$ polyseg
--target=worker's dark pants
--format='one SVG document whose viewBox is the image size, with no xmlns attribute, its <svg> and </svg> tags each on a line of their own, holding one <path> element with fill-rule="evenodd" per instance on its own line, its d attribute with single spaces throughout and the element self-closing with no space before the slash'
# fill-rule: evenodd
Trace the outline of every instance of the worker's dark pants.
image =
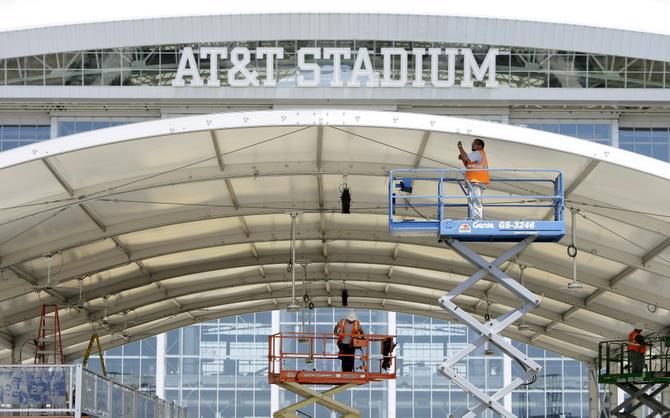
<svg viewBox="0 0 670 418">
<path fill-rule="evenodd" d="M 637 351 L 629 350 L 628 355 L 629 364 L 631 373 L 642 373 L 644 366 L 644 354 Z"/>
<path fill-rule="evenodd" d="M 340 359 L 342 363 L 342 371 L 345 372 L 349 371 L 353 371 L 354 367 L 355 359 L 354 355 L 355 353 L 355 349 L 352 344 L 345 344 L 339 343 L 338 345 L 340 352 Z"/>
</svg>

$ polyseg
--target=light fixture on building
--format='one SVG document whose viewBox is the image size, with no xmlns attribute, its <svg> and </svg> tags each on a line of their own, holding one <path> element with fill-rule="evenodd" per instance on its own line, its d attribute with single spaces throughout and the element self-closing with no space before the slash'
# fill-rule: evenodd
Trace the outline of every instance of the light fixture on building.
<svg viewBox="0 0 670 418">
<path fill-rule="evenodd" d="M 343 183 L 340 185 L 339 190 L 340 191 L 341 211 L 342 214 L 350 214 L 351 200 L 351 192 L 348 186 L 347 181 L 347 176 L 345 175 L 343 179 Z"/>
<path fill-rule="evenodd" d="M 348 307 L 348 290 L 345 288 L 343 288 L 341 292 L 341 298 L 342 306 L 346 307 L 347 305 Z"/>
<path fill-rule="evenodd" d="M 517 327 L 519 331 L 530 331 L 531 329 L 529 325 L 525 323 L 525 322 L 522 318 L 518 326 Z"/>
<path fill-rule="evenodd" d="M 484 346 L 485 347 L 484 351 L 484 355 L 487 356 L 494 356 L 495 354 L 495 352 L 491 347 L 489 342 L 486 342 Z"/>
<path fill-rule="evenodd" d="M 568 255 L 572 260 L 572 280 L 567 287 L 569 291 L 574 292 L 579 290 L 583 288 L 583 286 L 577 279 L 577 263 L 576 259 L 577 253 L 577 249 L 575 244 L 576 240 L 576 214 L 577 210 L 575 208 L 571 208 L 571 244 L 567 247 L 567 251 Z"/>
<path fill-rule="evenodd" d="M 295 280 L 295 273 L 296 257 L 295 253 L 296 249 L 296 237 L 295 239 L 296 231 L 296 221 L 298 214 L 297 212 L 291 212 L 289 214 L 291 218 L 291 231 L 290 254 L 290 260 L 288 265 L 288 269 L 291 274 L 292 278 L 292 290 L 291 301 L 287 308 L 287 312 L 297 312 L 300 310 L 300 306 L 297 304 L 295 296 L 295 289 L 296 285 Z"/>
</svg>

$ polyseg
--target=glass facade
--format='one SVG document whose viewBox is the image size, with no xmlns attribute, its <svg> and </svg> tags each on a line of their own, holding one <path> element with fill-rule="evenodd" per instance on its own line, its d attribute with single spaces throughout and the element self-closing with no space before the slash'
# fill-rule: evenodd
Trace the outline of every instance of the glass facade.
<svg viewBox="0 0 670 418">
<path fill-rule="evenodd" d="M 101 118 L 91 119 L 82 119 L 78 118 L 74 119 L 69 119 L 63 118 L 58 121 L 58 131 L 57 136 L 60 137 L 93 130 L 106 128 L 135 122 L 139 122 L 139 120 L 117 119 Z"/>
<path fill-rule="evenodd" d="M 157 349 L 156 342 L 157 338 L 153 336 L 118 347 L 108 351 L 105 354 L 105 364 L 108 377 L 129 387 L 156 394 L 156 381 Z M 87 368 L 97 373 L 101 373 L 101 369 L 98 355 L 94 353 L 90 357 Z"/>
<path fill-rule="evenodd" d="M 620 148 L 661 160 L 670 161 L 670 129 L 666 128 L 630 128 L 622 127 L 619 131 L 619 144 Z"/>
<path fill-rule="evenodd" d="M 529 121 L 523 124 L 517 123 L 531 129 L 535 129 L 574 137 L 599 143 L 605 145 L 612 145 L 612 124 L 608 121 L 592 123 L 575 121 L 540 120 L 538 121 Z"/>
<path fill-rule="evenodd" d="M 300 400 L 296 395 L 281 389 L 273 393 L 267 381 L 268 336 L 274 328 L 285 332 L 310 331 L 331 333 L 334 325 L 344 314 L 346 310 L 334 308 L 320 308 L 313 311 L 312 327 L 304 326 L 300 313 L 266 312 L 222 318 L 173 330 L 159 337 L 152 337 L 108 351 L 105 358 L 109 375 L 121 383 L 154 393 L 158 367 L 164 366 L 164 397 L 188 407 L 188 416 L 192 418 L 249 417 L 266 417 L 271 415 L 272 407 L 281 408 Z M 357 310 L 364 332 L 380 334 L 393 333 L 394 323 L 398 344 L 396 348 L 398 376 L 396 382 L 377 382 L 337 395 L 336 399 L 354 406 L 363 412 L 363 417 L 389 417 L 389 406 L 395 405 L 395 416 L 406 418 L 444 417 L 474 403 L 462 391 L 437 372 L 437 365 L 476 338 L 463 324 L 416 315 L 367 310 Z M 513 345 L 539 363 L 544 368 L 535 382 L 512 393 L 510 401 L 515 414 L 520 417 L 588 417 L 588 369 L 583 363 L 513 340 Z M 486 356 L 481 348 L 457 365 L 457 370 L 480 388 L 492 394 L 521 372 L 517 365 L 506 365 L 501 352 Z M 300 410 L 315 418 L 331 418 L 330 412 L 318 405 Z M 98 359 L 92 356 L 88 368 L 99 370 Z M 164 348 L 158 343 L 161 339 L 165 342 Z M 330 367 L 340 367 L 335 361 Z"/>
<path fill-rule="evenodd" d="M 270 388 L 267 378 L 268 337 L 271 333 L 272 319 L 271 311 L 219 319 L 171 331 L 166 334 L 165 365 L 165 396 L 167 400 L 173 400 L 188 408 L 189 417 L 213 418 L 222 417 L 270 417 Z"/>
<path fill-rule="evenodd" d="M 383 68 L 381 48 L 395 47 L 410 50 L 414 48 L 470 48 L 475 58 L 481 62 L 490 48 L 498 48 L 501 52 L 496 61 L 498 83 L 502 86 L 523 88 L 670 88 L 670 63 L 666 62 L 579 52 L 515 47 L 431 42 L 357 40 L 341 41 L 286 40 L 159 45 L 66 52 L 0 60 L 0 85 L 123 86 L 170 86 L 176 74 L 181 50 L 185 47 L 192 47 L 196 52 L 201 47 L 245 47 L 252 50 L 258 47 L 284 47 L 284 58 L 276 60 L 275 67 L 278 85 L 295 81 L 297 64 L 297 49 L 304 47 L 347 47 L 353 49 L 351 58 L 342 60 L 341 69 L 345 74 L 353 68 L 358 48 L 368 48 L 374 70 L 379 74 Z M 253 56 L 248 68 L 265 77 L 266 61 Z M 455 80 L 457 84 L 463 79 L 463 55 L 457 55 Z M 206 78 L 209 74 L 209 61 L 196 55 L 201 75 Z M 329 80 L 328 65 L 332 76 L 332 60 L 317 60 L 323 71 L 322 77 Z M 430 56 L 424 56 L 422 79 L 430 82 Z M 229 60 L 222 60 L 220 64 L 221 80 L 224 86 L 227 82 L 224 73 L 232 66 Z M 399 69 L 399 60 L 394 60 L 391 70 L 395 77 Z M 446 58 L 439 65 L 441 74 L 447 71 Z M 408 71 L 409 81 L 413 81 L 415 71 Z M 414 68 L 414 57 L 410 54 L 409 65 Z M 476 81 L 475 86 L 485 84 Z"/>
<path fill-rule="evenodd" d="M 36 142 L 49 139 L 51 134 L 50 129 L 50 125 L 22 124 L 0 124 L 0 151 L 4 151 L 26 145 Z"/>
</svg>

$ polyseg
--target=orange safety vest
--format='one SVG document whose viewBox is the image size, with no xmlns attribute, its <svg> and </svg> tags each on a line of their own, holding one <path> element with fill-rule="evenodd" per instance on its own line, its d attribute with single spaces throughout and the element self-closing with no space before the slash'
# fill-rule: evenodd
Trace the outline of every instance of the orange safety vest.
<svg viewBox="0 0 670 418">
<path fill-rule="evenodd" d="M 344 334 L 344 332 L 346 325 L 347 320 L 342 318 L 339 322 L 338 327 L 338 335 L 337 344 L 341 343 L 345 336 L 349 334 Z M 361 329 L 359 320 L 355 320 L 352 325 L 352 329 L 351 334 L 354 335 L 360 335 L 361 333 Z"/>
<path fill-rule="evenodd" d="M 465 176 L 470 183 L 482 183 L 488 185 L 490 182 L 489 170 L 482 170 L 480 171 L 466 171 Z M 486 154 L 483 149 L 478 151 L 482 154 L 482 159 L 480 163 L 469 162 L 465 165 L 468 170 L 481 169 L 488 169 L 488 162 Z"/>
<path fill-rule="evenodd" d="M 641 345 L 636 341 L 636 337 L 642 334 L 634 329 L 633 331 L 629 333 L 628 340 L 629 340 L 628 349 L 630 351 L 636 351 L 642 354 L 646 354 L 646 347 L 645 345 Z"/>
</svg>

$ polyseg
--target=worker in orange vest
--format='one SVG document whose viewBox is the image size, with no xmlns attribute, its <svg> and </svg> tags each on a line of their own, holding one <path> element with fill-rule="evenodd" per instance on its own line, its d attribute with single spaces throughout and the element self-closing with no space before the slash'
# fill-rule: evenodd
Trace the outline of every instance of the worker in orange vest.
<svg viewBox="0 0 670 418">
<path fill-rule="evenodd" d="M 488 168 L 488 162 L 486 153 L 484 150 L 485 144 L 482 139 L 478 138 L 473 140 L 471 147 L 472 152 L 468 153 L 465 151 L 460 140 L 457 145 L 459 152 L 458 158 L 468 170 L 464 174 L 471 187 L 470 193 L 472 201 L 471 205 L 472 209 L 471 215 L 472 219 L 483 219 L 483 213 L 482 196 L 487 186 L 490 182 L 490 178 Z"/>
<path fill-rule="evenodd" d="M 628 355 L 630 370 L 631 373 L 642 373 L 644 366 L 644 359 L 647 348 L 645 338 L 641 335 L 642 329 L 642 325 L 637 325 L 635 329 L 628 334 Z"/>
<path fill-rule="evenodd" d="M 364 334 L 363 330 L 357 317 L 353 310 L 349 310 L 345 318 L 342 318 L 334 328 L 334 334 L 337 335 L 337 343 L 339 350 L 339 354 L 338 356 L 342 363 L 342 372 L 353 371 L 354 368 L 355 358 L 354 336 Z"/>
</svg>

